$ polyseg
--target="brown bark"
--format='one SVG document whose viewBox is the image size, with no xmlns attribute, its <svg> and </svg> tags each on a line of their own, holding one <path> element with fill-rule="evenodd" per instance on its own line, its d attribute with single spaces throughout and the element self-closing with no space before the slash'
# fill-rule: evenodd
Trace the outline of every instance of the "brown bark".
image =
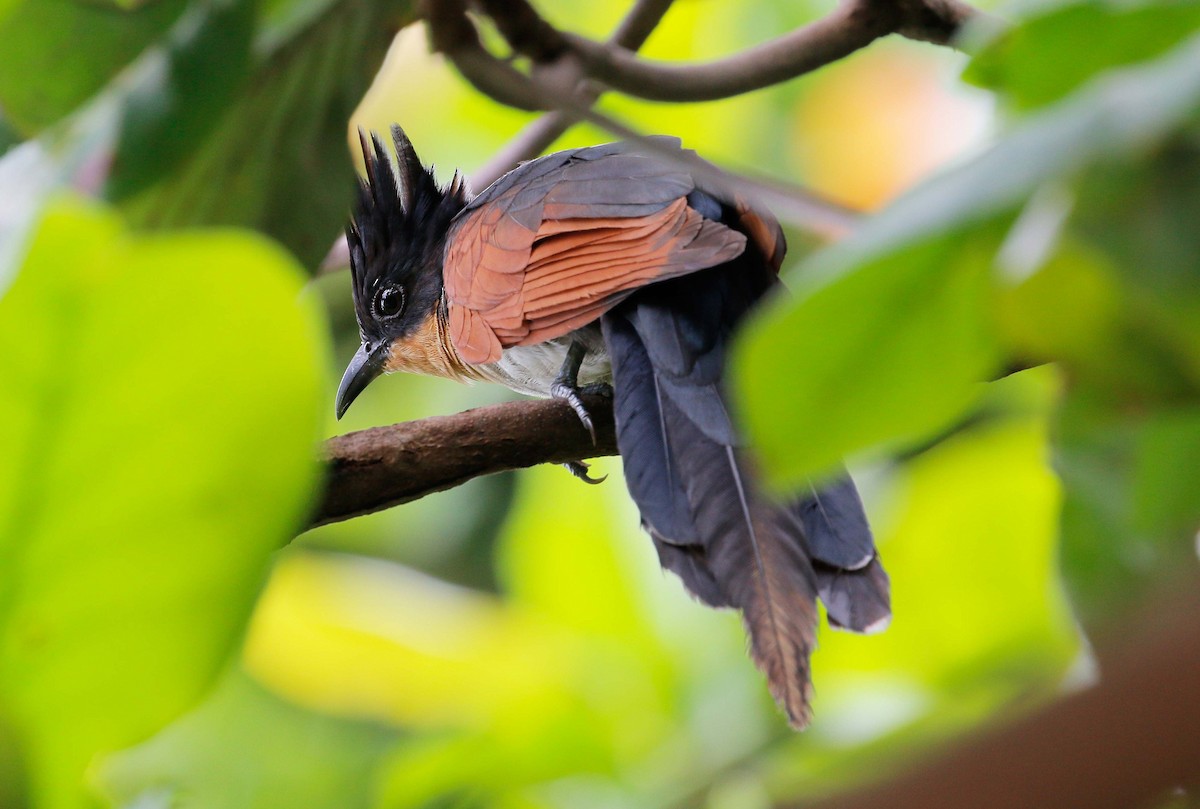
<svg viewBox="0 0 1200 809">
<path fill-rule="evenodd" d="M 326 442 L 324 454 L 328 469 L 325 492 L 310 527 L 343 520 L 421 498 L 427 494 L 448 489 L 478 476 L 545 463 L 557 463 L 617 454 L 611 400 L 600 397 L 584 397 L 598 434 L 595 446 L 572 409 L 560 400 L 525 400 L 483 407 L 455 414 L 360 431 L 333 438 Z"/>
</svg>

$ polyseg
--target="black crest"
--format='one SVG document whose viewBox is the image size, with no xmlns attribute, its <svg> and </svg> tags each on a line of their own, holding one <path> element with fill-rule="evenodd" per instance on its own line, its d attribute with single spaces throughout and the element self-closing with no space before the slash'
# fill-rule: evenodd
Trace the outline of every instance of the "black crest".
<svg viewBox="0 0 1200 809">
<path fill-rule="evenodd" d="M 431 171 L 422 165 L 402 127 L 394 124 L 391 131 L 397 164 L 393 169 L 392 156 L 376 132 L 369 137 L 360 128 L 360 138 L 367 175 L 360 183 L 355 213 L 347 232 L 356 313 L 364 343 L 393 338 L 406 330 L 405 325 L 423 320 L 439 302 L 442 288 L 441 265 L 446 233 L 453 218 L 467 204 L 468 196 L 464 180 L 456 173 L 448 187 L 439 187 Z M 407 299 L 406 312 L 392 324 L 382 323 L 376 310 L 379 295 L 386 288 L 399 288 Z"/>
</svg>

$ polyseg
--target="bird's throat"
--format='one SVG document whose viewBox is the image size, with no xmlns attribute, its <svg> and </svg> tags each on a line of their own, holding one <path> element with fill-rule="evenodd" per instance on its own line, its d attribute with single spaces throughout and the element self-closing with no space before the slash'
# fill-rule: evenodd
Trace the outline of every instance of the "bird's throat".
<svg viewBox="0 0 1200 809">
<path fill-rule="evenodd" d="M 462 382 L 479 381 L 486 378 L 476 367 L 465 363 L 455 349 L 449 335 L 445 306 L 439 305 L 434 307 L 429 316 L 412 332 L 394 341 L 390 348 L 384 371 L 389 373 L 398 372 L 414 373 L 451 379 Z"/>
</svg>

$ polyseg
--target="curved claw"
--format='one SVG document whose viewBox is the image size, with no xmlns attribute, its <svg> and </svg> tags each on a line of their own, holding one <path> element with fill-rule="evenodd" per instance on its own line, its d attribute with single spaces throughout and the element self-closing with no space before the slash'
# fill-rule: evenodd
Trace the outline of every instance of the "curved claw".
<svg viewBox="0 0 1200 809">
<path fill-rule="evenodd" d="M 594 485 L 601 483 L 607 479 L 607 474 L 598 478 L 594 478 L 589 475 L 590 466 L 586 462 L 580 461 L 570 461 L 562 464 L 573 476 L 582 481 L 589 484 Z"/>
</svg>

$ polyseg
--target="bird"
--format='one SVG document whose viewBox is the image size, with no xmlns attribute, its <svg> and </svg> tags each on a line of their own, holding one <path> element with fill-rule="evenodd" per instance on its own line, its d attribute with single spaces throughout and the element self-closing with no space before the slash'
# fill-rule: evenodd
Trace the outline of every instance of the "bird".
<svg viewBox="0 0 1200 809">
<path fill-rule="evenodd" d="M 365 167 L 346 236 L 361 345 L 347 367 L 335 398 L 338 419 L 373 379 L 386 372 L 413 372 L 469 382 L 495 381 L 523 394 L 562 399 L 595 436 L 584 394 L 611 395 L 626 484 L 663 567 L 677 575 L 691 594 L 705 605 L 741 611 L 750 653 L 791 725 L 800 730 L 811 720 L 811 666 L 821 601 L 830 627 L 864 633 L 879 631 L 891 620 L 890 589 L 856 486 L 844 469 L 785 498 L 770 498 L 759 481 L 752 451 L 739 432 L 724 377 L 732 339 L 749 312 L 780 287 L 778 272 L 787 248 L 781 228 L 771 214 L 699 183 L 680 158 L 696 156 L 677 139 L 657 135 L 646 144 L 621 142 L 561 151 L 523 163 L 473 197 L 459 172 L 444 186 L 423 163 L 401 126 L 394 125 L 390 151 L 379 134 L 359 132 Z M 591 482 L 581 461 L 571 471 Z"/>
</svg>

